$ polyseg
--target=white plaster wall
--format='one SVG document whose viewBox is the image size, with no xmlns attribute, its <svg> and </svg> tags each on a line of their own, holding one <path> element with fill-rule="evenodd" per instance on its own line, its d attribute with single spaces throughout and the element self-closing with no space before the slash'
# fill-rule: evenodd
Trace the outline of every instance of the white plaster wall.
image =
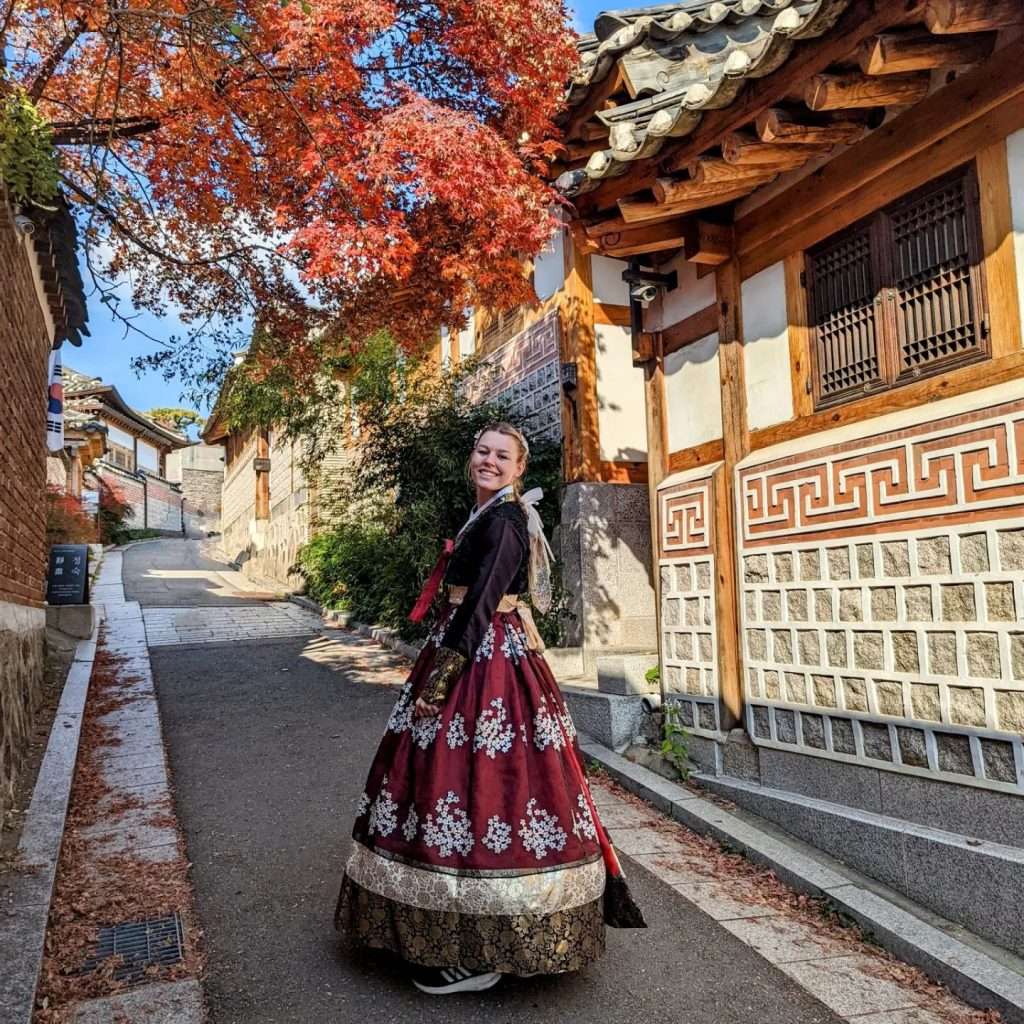
<svg viewBox="0 0 1024 1024">
<path fill-rule="evenodd" d="M 155 447 L 140 439 L 137 443 L 137 468 L 142 469 L 147 469 L 155 473 L 159 473 L 159 452 Z"/>
<path fill-rule="evenodd" d="M 467 312 L 467 325 L 459 334 L 458 340 L 460 358 L 464 358 L 473 354 L 475 350 L 475 311 L 471 310 Z"/>
<path fill-rule="evenodd" d="M 743 350 L 748 422 L 751 428 L 762 428 L 792 419 L 794 414 L 790 373 L 784 267 L 782 262 L 778 262 L 743 282 L 741 288 L 742 314 L 744 341 Z"/>
<path fill-rule="evenodd" d="M 450 333 L 446 327 L 442 327 L 440 340 L 441 362 L 442 366 L 448 367 L 451 361 L 452 341 Z"/>
<path fill-rule="evenodd" d="M 643 369 L 632 365 L 631 339 L 629 328 L 598 323 L 595 327 L 599 434 L 601 460 L 645 461 L 647 457 Z"/>
<path fill-rule="evenodd" d="M 1013 232 L 1019 300 L 1021 307 L 1022 336 L 1024 333 L 1024 130 L 1020 130 L 1007 137 L 1007 149 Z"/>
<path fill-rule="evenodd" d="M 108 441 L 132 451 L 134 444 L 134 437 L 109 422 L 105 422 L 108 432 Z"/>
<path fill-rule="evenodd" d="M 591 259 L 591 267 L 593 294 L 594 301 L 602 304 L 615 305 L 629 305 L 628 287 L 621 277 L 622 272 L 627 269 L 629 262 L 595 254 Z"/>
<path fill-rule="evenodd" d="M 660 269 L 665 273 L 675 270 L 678 276 L 677 288 L 663 293 L 645 311 L 644 321 L 647 331 L 663 330 L 700 311 L 716 301 L 715 274 L 707 274 L 699 279 L 696 264 L 688 262 L 681 254 Z"/>
<path fill-rule="evenodd" d="M 718 334 L 714 333 L 667 356 L 665 362 L 665 385 L 668 420 L 668 439 L 670 452 L 678 451 L 722 437 Z"/>
<path fill-rule="evenodd" d="M 565 230 L 560 226 L 552 237 L 547 247 L 534 260 L 534 289 L 538 299 L 543 301 L 556 293 L 563 286 L 565 274 L 564 255 Z"/>
</svg>

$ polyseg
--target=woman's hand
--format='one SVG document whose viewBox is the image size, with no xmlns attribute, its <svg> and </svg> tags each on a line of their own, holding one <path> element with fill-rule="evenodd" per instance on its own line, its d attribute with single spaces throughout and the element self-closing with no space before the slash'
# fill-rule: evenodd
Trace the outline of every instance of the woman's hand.
<svg viewBox="0 0 1024 1024">
<path fill-rule="evenodd" d="M 418 698 L 415 704 L 414 711 L 415 718 L 434 717 L 440 714 L 440 706 L 435 704 L 430 704 L 423 700 L 423 698 Z"/>
</svg>

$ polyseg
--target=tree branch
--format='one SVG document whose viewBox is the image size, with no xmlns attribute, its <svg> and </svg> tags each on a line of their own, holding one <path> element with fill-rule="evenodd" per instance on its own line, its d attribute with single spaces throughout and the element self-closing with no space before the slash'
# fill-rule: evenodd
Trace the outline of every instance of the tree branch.
<svg viewBox="0 0 1024 1024">
<path fill-rule="evenodd" d="M 106 139 L 131 138 L 157 131 L 165 121 L 155 118 L 125 117 L 92 119 L 82 122 L 56 122 L 52 124 L 54 145 L 65 146 L 84 144 L 95 144 L 100 141 L 99 135 Z"/>
<path fill-rule="evenodd" d="M 29 97 L 35 103 L 41 98 L 46 86 L 56 69 L 79 37 L 85 31 L 86 25 L 85 19 L 78 19 L 69 26 L 66 33 L 49 56 L 45 60 L 28 90 Z"/>
</svg>

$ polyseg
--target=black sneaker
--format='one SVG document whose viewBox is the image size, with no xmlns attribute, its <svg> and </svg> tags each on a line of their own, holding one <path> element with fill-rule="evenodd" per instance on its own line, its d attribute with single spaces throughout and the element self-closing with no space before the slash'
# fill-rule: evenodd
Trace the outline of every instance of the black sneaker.
<svg viewBox="0 0 1024 1024">
<path fill-rule="evenodd" d="M 501 980 L 501 974 L 494 972 L 474 972 L 462 967 L 437 968 L 414 966 L 413 983 L 422 992 L 433 995 L 443 995 L 464 992 L 480 992 L 491 988 Z"/>
</svg>

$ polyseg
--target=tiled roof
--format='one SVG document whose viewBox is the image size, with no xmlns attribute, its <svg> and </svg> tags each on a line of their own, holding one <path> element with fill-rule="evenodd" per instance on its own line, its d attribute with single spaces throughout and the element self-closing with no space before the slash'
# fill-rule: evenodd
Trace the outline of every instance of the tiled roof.
<svg viewBox="0 0 1024 1024">
<path fill-rule="evenodd" d="M 100 378 L 93 377 L 76 371 L 66 365 L 62 370 L 63 387 L 65 396 L 96 390 L 105 386 Z"/>
<path fill-rule="evenodd" d="M 686 1 L 678 3 L 602 13 L 595 22 L 595 33 L 580 38 L 581 65 L 570 85 L 566 123 L 610 75 L 619 75 L 632 101 L 595 112 L 593 116 L 608 131 L 607 146 L 592 154 L 585 167 L 563 173 L 556 184 L 565 195 L 576 195 L 597 187 L 602 180 L 625 173 L 632 161 L 653 156 L 669 141 L 692 133 L 707 111 L 729 107 L 749 81 L 771 73 L 783 64 L 798 41 L 818 37 L 833 26 L 851 0 L 730 0 L 726 2 Z"/>
</svg>

